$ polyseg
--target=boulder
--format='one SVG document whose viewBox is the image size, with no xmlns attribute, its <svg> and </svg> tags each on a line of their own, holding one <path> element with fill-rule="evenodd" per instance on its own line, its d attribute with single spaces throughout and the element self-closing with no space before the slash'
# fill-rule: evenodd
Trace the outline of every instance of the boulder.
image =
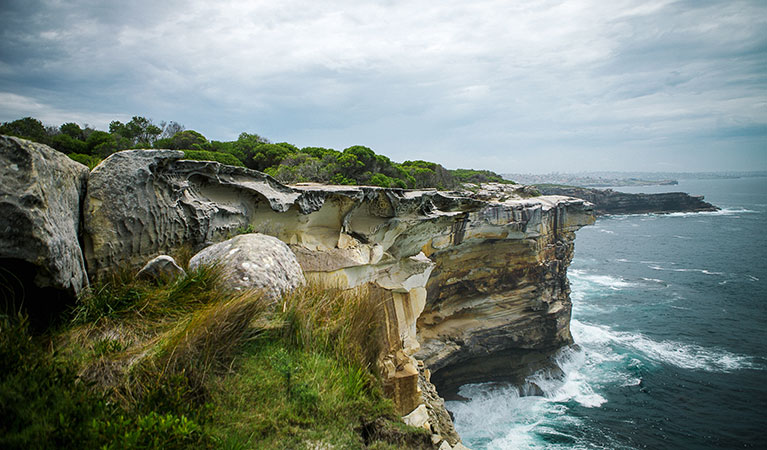
<svg viewBox="0 0 767 450">
<path fill-rule="evenodd" d="M 420 428 L 430 429 L 429 422 L 429 417 L 427 409 L 425 405 L 421 404 L 408 414 L 402 417 L 403 420 L 407 425 L 415 427 Z"/>
<path fill-rule="evenodd" d="M 288 246 L 277 238 L 257 233 L 238 235 L 231 239 L 209 246 L 192 257 L 189 263 L 189 268 L 193 269 L 201 265 L 217 265 L 223 272 L 223 278 L 226 286 L 235 290 L 262 289 L 270 298 L 277 299 L 281 294 L 296 288 L 305 282 L 304 276 L 295 256 Z"/>
<path fill-rule="evenodd" d="M 25 303 L 36 299 L 28 297 L 45 295 L 73 297 L 88 285 L 83 255 L 79 242 L 80 212 L 89 171 L 87 167 L 70 159 L 65 155 L 45 145 L 13 137 L 0 136 L 0 231 L 0 260 L 3 276 L 17 281 L 22 288 L 20 292 L 12 295 L 26 295 Z M 45 294 L 29 291 L 33 287 L 48 290 Z"/>
<path fill-rule="evenodd" d="M 222 165 L 216 162 L 183 160 L 184 152 L 171 150 L 128 150 L 113 154 L 94 169 L 89 178 L 84 208 L 84 250 L 90 276 L 97 277 L 119 268 L 139 269 L 150 257 L 185 246 L 198 250 L 212 243 L 223 241 L 249 225 L 255 213 L 284 212 L 295 203 L 302 212 L 316 208 L 313 196 L 301 196 L 294 189 L 280 184 L 266 174 L 240 167 Z"/>
<path fill-rule="evenodd" d="M 167 255 L 161 255 L 149 261 L 137 274 L 137 278 L 153 280 L 172 279 L 185 274 L 184 269 L 180 267 L 172 257 Z"/>
</svg>

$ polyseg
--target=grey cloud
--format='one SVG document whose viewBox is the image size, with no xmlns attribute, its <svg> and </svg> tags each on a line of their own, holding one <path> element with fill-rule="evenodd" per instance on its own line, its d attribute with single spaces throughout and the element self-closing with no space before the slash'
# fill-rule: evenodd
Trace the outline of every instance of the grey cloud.
<svg viewBox="0 0 767 450">
<path fill-rule="evenodd" d="M 176 120 L 215 139 L 233 139 L 241 131 L 256 132 L 276 140 L 341 148 L 355 144 L 367 145 L 396 159 L 433 159 L 452 167 L 472 165 L 501 171 L 538 170 L 562 170 L 588 163 L 616 170 L 626 160 L 650 170 L 657 165 L 685 161 L 684 155 L 706 156 L 714 168 L 720 152 L 731 152 L 731 169 L 767 164 L 755 150 L 767 147 L 764 129 L 767 123 L 767 5 L 758 1 L 630 1 L 512 2 L 491 0 L 430 2 L 230 2 L 93 2 L 6 2 L 0 10 L 3 44 L 0 48 L 0 99 L 29 99 L 0 104 L 0 120 L 13 120 L 22 112 L 54 119 L 70 113 L 97 123 L 109 115 L 141 114 L 160 120 Z M 650 146 L 679 153 L 673 158 L 660 151 L 644 151 L 657 159 L 627 157 Z"/>
</svg>

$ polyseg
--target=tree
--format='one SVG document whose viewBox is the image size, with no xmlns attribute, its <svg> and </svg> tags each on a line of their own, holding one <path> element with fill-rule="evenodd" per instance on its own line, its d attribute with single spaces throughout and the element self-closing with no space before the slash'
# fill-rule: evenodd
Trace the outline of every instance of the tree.
<svg viewBox="0 0 767 450">
<path fill-rule="evenodd" d="M 210 150 L 209 141 L 201 134 L 193 130 L 187 130 L 176 133 L 172 138 L 158 139 L 154 144 L 154 148 L 163 148 L 181 150 Z"/>
<path fill-rule="evenodd" d="M 119 121 L 114 121 L 110 123 L 109 128 L 110 133 L 119 135 L 129 140 L 133 146 L 150 148 L 163 129 L 153 124 L 152 120 L 139 116 L 134 116 L 128 123 L 124 124 Z"/>
<path fill-rule="evenodd" d="M 117 151 L 130 148 L 131 142 L 126 138 L 118 134 L 112 134 L 101 131 L 95 131 L 90 134 L 86 142 L 89 153 L 104 158 Z"/>
<path fill-rule="evenodd" d="M 180 132 L 184 131 L 185 127 L 177 122 L 173 121 L 168 122 L 167 125 L 164 121 L 159 123 L 162 130 L 161 134 L 157 137 L 160 139 L 170 138 Z"/>
<path fill-rule="evenodd" d="M 40 120 L 29 117 L 24 117 L 24 118 L 9 122 L 3 123 L 0 127 L 0 134 L 10 135 L 32 140 L 38 142 L 46 144 L 50 142 L 48 134 L 45 127 Z"/>
<path fill-rule="evenodd" d="M 79 139 L 74 138 L 68 134 L 64 133 L 51 137 L 50 146 L 66 154 L 77 153 L 85 153 L 88 151 L 86 142 Z"/>
<path fill-rule="evenodd" d="M 258 163 L 253 159 L 257 152 L 255 148 L 262 144 L 267 144 L 271 141 L 256 134 L 251 134 L 243 132 L 239 136 L 237 140 L 233 142 L 231 146 L 224 148 L 224 151 L 231 154 L 244 163 L 246 167 L 253 169 L 258 169 Z"/>
<path fill-rule="evenodd" d="M 72 122 L 62 124 L 59 128 L 60 132 L 74 139 L 83 140 L 83 131 L 79 125 Z"/>
<path fill-rule="evenodd" d="M 266 168 L 279 165 L 284 159 L 299 152 L 299 150 L 294 146 L 286 143 L 272 144 L 263 143 L 258 145 L 253 149 L 255 153 L 252 158 L 255 163 L 254 169 L 264 171 Z"/>
</svg>

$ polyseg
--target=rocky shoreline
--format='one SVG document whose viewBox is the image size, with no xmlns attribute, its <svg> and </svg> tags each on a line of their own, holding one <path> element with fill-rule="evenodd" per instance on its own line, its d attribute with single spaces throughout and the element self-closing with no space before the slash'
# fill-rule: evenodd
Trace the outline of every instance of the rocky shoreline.
<svg viewBox="0 0 767 450">
<path fill-rule="evenodd" d="M 595 221 L 592 204 L 566 196 L 537 196 L 527 187 L 491 183 L 463 191 L 409 190 L 360 186 L 284 185 L 261 172 L 210 162 L 183 160 L 184 152 L 164 150 L 130 150 L 113 154 L 92 171 L 43 145 L 8 137 L 0 137 L 0 154 L 4 160 L 2 202 L 3 211 L 2 268 L 12 272 L 19 266 L 34 268 L 22 282 L 72 298 L 93 279 L 115 270 L 140 270 L 148 261 L 186 246 L 195 252 L 245 231 L 270 235 L 289 245 L 308 281 L 343 288 L 363 288 L 383 299 L 384 350 L 379 363 L 384 388 L 408 423 L 430 429 L 452 448 L 461 445 L 432 383 L 447 390 L 462 383 L 519 375 L 557 349 L 573 342 L 569 329 L 571 307 L 566 270 L 572 258 L 576 230 Z M 508 355 L 515 355 L 507 365 L 494 364 Z"/>
<path fill-rule="evenodd" d="M 637 194 L 619 192 L 609 189 L 601 189 L 570 186 L 546 185 L 535 185 L 536 189 L 543 195 L 564 195 L 583 199 L 592 203 L 596 213 L 600 215 L 609 214 L 633 214 L 691 212 L 719 211 L 719 208 L 705 201 L 703 196 L 696 196 L 681 192 L 677 192 L 650 194 L 637 193 Z"/>
</svg>

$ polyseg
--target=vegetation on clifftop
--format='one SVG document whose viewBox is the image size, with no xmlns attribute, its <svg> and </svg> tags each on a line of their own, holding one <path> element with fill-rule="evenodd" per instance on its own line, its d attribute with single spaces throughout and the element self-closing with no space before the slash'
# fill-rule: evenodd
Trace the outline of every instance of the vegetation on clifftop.
<svg viewBox="0 0 767 450">
<path fill-rule="evenodd" d="M 455 189 L 465 182 L 478 183 L 491 182 L 512 183 L 492 171 L 465 169 L 449 170 L 436 163 L 418 160 L 397 163 L 365 146 L 352 146 L 341 151 L 322 147 L 309 147 L 299 148 L 286 142 L 276 143 L 256 134 L 241 133 L 236 141 L 211 141 L 195 130 L 185 130 L 183 126 L 175 122 L 154 124 L 152 120 L 135 115 L 129 122 L 112 121 L 108 132 L 96 130 L 86 125 L 82 127 L 74 123 L 65 123 L 58 127 L 46 126 L 37 119 L 27 117 L 0 125 L 0 134 L 13 135 L 46 144 L 69 155 L 73 159 L 92 168 L 104 158 L 117 151 L 133 148 L 144 149 L 150 148 L 183 150 L 187 159 L 210 160 L 232 165 L 238 165 L 265 172 L 284 183 L 315 182 L 332 184 L 365 185 L 398 188 L 424 188 Z"/>
<path fill-rule="evenodd" d="M 222 288 L 216 269 L 200 267 L 175 280 L 148 282 L 120 273 L 95 283 L 57 327 L 36 335 L 29 331 L 26 318 L 9 310 L 0 316 L 0 439 L 1 448 L 392 448 L 430 448 L 429 435 L 423 430 L 406 427 L 395 414 L 392 402 L 384 397 L 374 364 L 380 350 L 380 323 L 375 319 L 380 303 L 370 296 L 308 286 L 273 303 L 256 292 L 235 293 Z"/>
</svg>

